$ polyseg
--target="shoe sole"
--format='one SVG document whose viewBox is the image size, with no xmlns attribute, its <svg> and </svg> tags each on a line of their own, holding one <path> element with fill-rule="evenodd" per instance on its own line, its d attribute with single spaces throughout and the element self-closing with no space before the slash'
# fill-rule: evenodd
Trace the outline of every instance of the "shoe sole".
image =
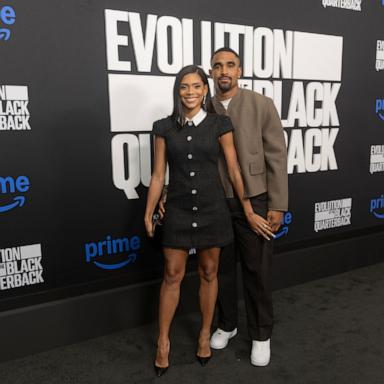
<svg viewBox="0 0 384 384">
<path fill-rule="evenodd" d="M 251 360 L 251 364 L 254 366 L 260 367 L 264 367 L 268 365 L 270 362 L 270 360 L 267 361 L 262 363 L 258 362 L 255 362 Z"/>
<path fill-rule="evenodd" d="M 216 350 L 220 350 L 226 348 L 228 344 L 230 339 L 231 339 L 237 335 L 237 330 L 236 330 L 233 335 L 230 336 L 225 344 L 226 345 L 220 346 L 219 347 L 212 345 L 210 342 L 210 347 Z"/>
</svg>

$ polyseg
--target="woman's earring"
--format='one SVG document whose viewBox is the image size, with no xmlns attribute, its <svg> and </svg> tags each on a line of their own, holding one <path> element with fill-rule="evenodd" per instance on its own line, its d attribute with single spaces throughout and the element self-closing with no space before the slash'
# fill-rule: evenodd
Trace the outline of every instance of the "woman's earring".
<svg viewBox="0 0 384 384">
<path fill-rule="evenodd" d="M 205 94 L 203 100 L 202 104 L 205 108 L 206 100 L 206 96 Z"/>
</svg>

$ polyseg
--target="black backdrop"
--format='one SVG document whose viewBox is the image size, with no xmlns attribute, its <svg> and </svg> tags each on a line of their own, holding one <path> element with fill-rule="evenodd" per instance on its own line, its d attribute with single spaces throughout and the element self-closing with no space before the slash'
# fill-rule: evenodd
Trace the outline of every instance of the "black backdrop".
<svg viewBox="0 0 384 384">
<path fill-rule="evenodd" d="M 0 260 L 0 278 L 4 282 L 0 291 L 0 305 L 2 309 L 29 304 L 72 292 L 78 293 L 145 281 L 161 275 L 161 253 L 157 244 L 146 239 L 143 223 L 143 216 L 147 187 L 141 183 L 136 189 L 139 198 L 129 199 L 123 191 L 115 186 L 113 176 L 114 170 L 112 140 L 125 133 L 137 138 L 150 132 L 136 132 L 127 119 L 127 132 L 112 132 L 111 116 L 112 104 L 109 75 L 130 75 L 122 91 L 129 99 L 127 118 L 140 119 L 134 111 L 140 109 L 145 96 L 140 95 L 140 80 L 129 86 L 133 76 L 151 76 L 155 79 L 173 75 L 163 73 L 156 64 L 156 42 L 153 61 L 148 73 L 138 70 L 128 21 L 116 23 L 118 34 L 128 36 L 128 47 L 118 47 L 121 60 L 132 61 L 131 71 L 113 70 L 107 65 L 106 9 L 139 14 L 145 27 L 148 15 L 171 16 L 177 19 L 193 19 L 194 37 L 193 51 L 195 63 L 200 64 L 200 22 L 225 23 L 272 30 L 292 31 L 339 37 L 329 41 L 343 42 L 338 48 L 323 49 L 327 59 L 339 55 L 342 60 L 340 79 L 314 78 L 283 79 L 282 114 L 286 116 L 291 98 L 290 93 L 294 80 L 306 87 L 309 82 L 340 84 L 336 105 L 339 125 L 320 125 L 319 130 L 335 127 L 340 129 L 333 146 L 338 168 L 314 172 L 298 172 L 296 168 L 289 175 L 291 220 L 287 217 L 286 230 L 277 241 L 280 248 L 299 248 L 310 243 L 325 242 L 333 236 L 348 236 L 382 225 L 384 184 L 382 170 L 370 174 L 371 147 L 384 145 L 384 122 L 380 116 L 380 100 L 384 99 L 384 71 L 376 70 L 376 59 L 381 57 L 378 41 L 384 40 L 384 7 L 381 1 L 361 1 L 361 11 L 323 6 L 322 0 L 292 1 L 275 0 L 190 2 L 184 1 L 90 1 L 80 0 L 22 1 L 1 1 L 0 7 L 11 6 L 17 14 L 12 25 L 0 18 L 0 27 L 11 31 L 9 40 L 0 40 L 0 88 L 3 92 L 2 101 L 3 115 L 12 120 L 17 113 L 17 105 L 10 95 L 18 90 L 16 101 L 23 99 L 27 88 L 30 130 L 0 130 L 0 207 L 0 249 L 11 258 Z M 314 227 L 316 203 L 333 201 L 352 198 L 350 224 L 315 232 Z M 20 246 L 41 244 L 42 281 L 33 284 L 30 273 L 38 263 L 32 263 L 15 278 L 13 268 L 23 269 L 22 260 L 14 261 Z M 165 98 L 155 80 L 150 80 L 142 88 L 161 99 Z M 31 186 L 12 190 L 12 184 L 19 176 L 27 176 Z M 145 108 L 149 117 L 160 113 L 150 99 Z M 295 128 L 304 134 L 310 127 L 300 127 L 296 119 L 294 126 L 285 128 L 289 137 Z M 326 61 L 316 58 L 315 49 L 306 54 L 321 67 Z M 129 156 L 134 147 L 122 146 L 122 153 Z M 140 159 L 124 159 L 126 167 Z M 18 195 L 26 198 L 23 207 L 19 204 Z M 17 287 L 15 281 L 24 279 L 24 286 Z M 4 113 L 7 102 L 14 109 Z M 248 80 L 272 80 L 248 76 Z M 170 50 L 167 55 L 170 63 L 174 53 Z M 380 147 L 378 154 L 373 161 L 380 163 Z M 134 177 L 126 170 L 124 178 Z M 321 101 L 316 101 L 315 108 L 321 108 Z M 168 28 L 168 38 L 173 32 Z"/>
</svg>

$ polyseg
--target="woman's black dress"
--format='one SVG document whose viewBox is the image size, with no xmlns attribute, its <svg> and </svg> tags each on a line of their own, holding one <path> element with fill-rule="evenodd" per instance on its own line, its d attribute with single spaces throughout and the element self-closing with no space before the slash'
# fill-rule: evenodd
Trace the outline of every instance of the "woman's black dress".
<svg viewBox="0 0 384 384">
<path fill-rule="evenodd" d="M 213 247 L 221 247 L 233 241 L 233 233 L 230 214 L 227 205 L 218 170 L 218 158 L 220 154 L 219 136 L 234 130 L 229 117 L 215 114 L 208 113 L 202 122 L 196 126 L 189 122 L 183 126 L 175 122 L 169 117 L 156 121 L 153 126 L 153 135 L 164 137 L 166 142 L 166 151 L 169 168 L 169 181 L 165 215 L 163 225 L 162 243 L 164 247 L 187 249 L 192 248 L 201 249 Z"/>
</svg>

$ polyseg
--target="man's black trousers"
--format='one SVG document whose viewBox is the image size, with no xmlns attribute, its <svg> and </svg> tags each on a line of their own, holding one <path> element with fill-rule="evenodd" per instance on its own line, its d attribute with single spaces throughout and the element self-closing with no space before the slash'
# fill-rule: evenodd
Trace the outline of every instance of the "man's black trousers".
<svg viewBox="0 0 384 384">
<path fill-rule="evenodd" d="M 220 257 L 220 264 L 218 277 L 219 283 L 218 306 L 218 327 L 226 331 L 231 331 L 237 327 L 238 316 L 237 276 L 237 257 L 239 257 L 241 265 L 245 305 L 247 317 L 248 331 L 252 340 L 264 341 L 270 338 L 273 326 L 273 316 L 271 276 L 273 245 L 273 240 L 268 241 L 251 230 L 249 226 L 238 198 L 228 198 L 228 203 L 231 213 L 233 226 L 235 234 L 235 242 L 223 248 Z M 250 198 L 254 212 L 266 218 L 267 212 L 267 193 Z"/>
</svg>

